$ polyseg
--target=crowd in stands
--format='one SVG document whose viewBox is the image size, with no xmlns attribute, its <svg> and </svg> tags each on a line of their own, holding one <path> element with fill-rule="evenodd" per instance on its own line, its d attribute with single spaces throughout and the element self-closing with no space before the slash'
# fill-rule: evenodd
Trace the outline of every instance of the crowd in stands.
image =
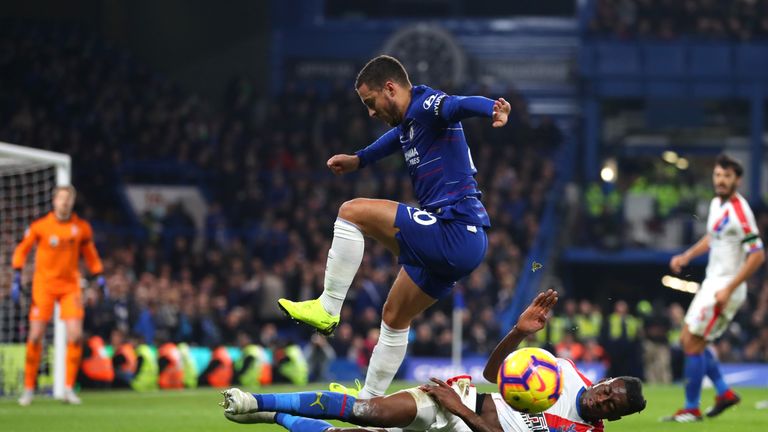
<svg viewBox="0 0 768 432">
<path fill-rule="evenodd" d="M 247 78 L 234 79 L 222 109 L 182 90 L 87 32 L 8 25 L 0 28 L 0 103 L 0 140 L 66 152 L 75 160 L 74 183 L 80 190 L 78 210 L 98 228 L 99 221 L 118 226 L 131 223 L 114 200 L 115 190 L 128 182 L 142 182 L 142 173 L 128 169 L 139 162 L 160 162 L 173 174 L 194 166 L 194 181 L 201 181 L 209 205 L 203 230 L 196 230 L 185 207 L 174 204 L 156 214 L 139 215 L 146 237 L 139 239 L 97 231 L 98 246 L 104 261 L 110 295 L 104 299 L 97 290 L 87 290 L 85 330 L 116 346 L 127 336 L 157 346 L 169 341 L 207 347 L 241 346 L 245 334 L 251 343 L 276 351 L 302 342 L 312 378 L 323 378 L 330 358 L 347 358 L 364 369 L 377 339 L 382 307 L 396 272 L 396 261 L 382 246 L 368 240 L 365 257 L 341 313 L 341 325 L 329 340 L 285 319 L 276 306 L 277 298 L 310 299 L 321 294 L 327 252 L 338 207 L 353 197 L 378 197 L 417 205 L 401 158 L 395 155 L 348 177 L 333 177 L 324 164 L 333 153 L 351 153 L 373 141 L 385 129 L 370 119 L 348 82 L 320 90 L 289 82 L 277 97 L 262 96 Z M 509 306 L 527 253 L 537 235 L 546 197 L 556 175 L 552 158 L 562 138 L 552 119 L 530 119 L 524 99 L 511 89 L 504 95 L 514 106 L 508 127 L 496 130 L 485 119 L 464 122 L 486 208 L 493 223 L 485 262 L 457 287 L 467 299 L 463 330 L 466 354 L 487 354 L 502 336 L 495 313 Z M 644 340 L 675 340 L 648 329 L 650 318 L 630 331 L 626 319 L 604 318 L 586 299 L 579 304 L 584 323 L 574 326 L 561 320 L 579 319 L 572 302 L 564 302 L 564 317 L 552 321 L 560 329 L 541 333 L 554 352 L 583 360 L 607 361 L 632 347 L 643 353 Z M 449 314 L 453 303 L 446 298 L 412 324 L 410 355 L 449 355 L 452 336 Z M 768 332 L 751 332 L 767 321 L 764 307 L 742 322 L 745 333 L 722 339 L 745 349 L 727 351 L 741 360 L 768 359 Z M 760 292 L 761 305 L 767 304 L 768 284 Z M 630 315 L 629 307 L 616 305 L 618 314 Z M 0 302 L 8 301 L 5 289 L 0 287 Z"/>
<path fill-rule="evenodd" d="M 706 218 L 714 193 L 710 177 L 714 162 L 714 156 L 698 157 L 692 160 L 690 169 L 681 170 L 655 156 L 645 158 L 635 157 L 620 160 L 617 180 L 611 183 L 598 181 L 585 185 L 580 202 L 578 226 L 586 226 L 576 235 L 578 244 L 605 249 L 637 248 L 676 249 L 686 247 L 696 241 L 704 234 Z M 745 195 L 751 203 L 758 228 L 764 239 L 768 239 L 768 197 L 755 200 Z M 743 179 L 741 193 L 748 187 Z"/>
<path fill-rule="evenodd" d="M 8 24 L 0 29 L 0 84 L 9 91 L 0 94 L 0 140 L 69 153 L 74 161 L 74 183 L 80 190 L 77 210 L 97 227 L 97 242 L 105 262 L 110 298 L 91 292 L 86 296 L 86 330 L 108 341 L 116 329 L 158 346 L 165 341 L 186 342 L 210 347 L 236 343 L 238 334 L 246 333 L 263 346 L 311 339 L 309 330 L 285 321 L 275 304 L 278 298 L 306 299 L 318 296 L 322 289 L 325 263 L 337 210 L 344 201 L 356 197 L 384 198 L 417 205 L 401 157 L 395 155 L 348 177 L 334 177 L 324 165 L 333 153 L 350 153 L 369 144 L 386 129 L 371 119 L 348 82 L 319 89 L 289 82 L 279 96 L 261 96 L 248 78 L 234 79 L 221 110 L 143 67 L 125 53 L 85 31 Z M 556 178 L 552 158 L 562 137 L 552 119 L 530 119 L 525 100 L 512 89 L 504 93 L 514 110 L 507 128 L 494 129 L 482 118 L 464 122 L 485 204 L 492 221 L 487 260 L 463 285 L 470 315 L 484 318 L 467 323 L 468 351 L 485 353 L 498 339 L 495 313 L 510 303 L 522 263 L 537 234 L 548 191 Z M 381 246 L 368 241 L 365 258 L 342 311 L 342 323 L 332 340 L 313 339 L 312 354 L 350 358 L 364 366 L 376 341 L 382 306 L 397 270 L 395 259 Z M 138 216 L 146 237 L 138 239 L 98 230 L 102 222 L 118 226 L 131 223 L 114 199 L 116 189 L 128 182 L 142 182 L 142 173 L 130 168 L 147 161 L 161 164 L 165 171 L 176 173 L 189 166 L 204 179 L 202 187 L 209 204 L 203 231 L 196 230 L 186 209 L 180 204 Z M 444 323 L 452 302 L 443 301 L 414 326 L 414 339 L 424 323 Z M 441 330 L 440 341 L 450 337 Z"/>
<path fill-rule="evenodd" d="M 650 38 L 666 40 L 689 36 L 704 39 L 728 39 L 742 41 L 765 38 L 768 34 L 768 1 L 762 0 L 596 0 L 594 14 L 588 24 L 588 31 L 595 35 L 610 36 L 623 39 L 632 38 Z"/>
</svg>

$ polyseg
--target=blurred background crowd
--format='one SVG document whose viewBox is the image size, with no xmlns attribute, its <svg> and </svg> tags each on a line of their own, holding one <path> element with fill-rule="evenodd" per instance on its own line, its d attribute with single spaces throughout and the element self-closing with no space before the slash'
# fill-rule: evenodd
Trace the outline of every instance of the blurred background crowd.
<svg viewBox="0 0 768 432">
<path fill-rule="evenodd" d="M 130 335 L 156 346 L 168 341 L 208 347 L 242 344 L 242 335 L 267 348 L 301 342 L 314 379 L 324 379 L 329 359 L 346 358 L 364 369 L 378 337 L 379 315 L 396 272 L 396 262 L 382 246 L 367 241 L 365 258 L 347 298 L 335 336 L 327 339 L 284 319 L 276 305 L 278 297 L 306 300 L 320 295 L 333 222 L 340 204 L 354 197 L 375 197 L 416 204 L 402 158 L 395 155 L 348 177 L 333 177 L 324 164 L 333 153 L 351 153 L 375 140 L 384 130 L 370 118 L 348 81 L 325 87 L 294 81 L 286 82 L 278 94 L 263 94 L 249 77 L 233 77 L 223 101 L 212 101 L 187 91 L 102 38 L 78 27 L 5 22 L 0 30 L 0 140 L 67 153 L 75 162 L 73 183 L 80 190 L 76 210 L 94 225 L 111 295 L 104 299 L 96 289 L 87 291 L 85 330 L 109 342 Z M 531 115 L 526 99 L 512 87 L 496 95 L 487 87 L 454 87 L 449 83 L 425 83 L 455 94 L 471 93 L 505 97 L 514 107 L 509 126 L 498 131 L 484 120 L 470 120 L 464 124 L 492 227 L 486 261 L 456 288 L 464 297 L 463 350 L 466 355 L 486 355 L 502 336 L 497 314 L 512 302 L 525 259 L 538 234 L 546 197 L 557 177 L 553 159 L 564 139 L 553 118 Z M 547 328 L 527 343 L 546 346 L 561 357 L 606 363 L 610 374 L 638 375 L 662 383 L 679 377 L 682 360 L 678 339 L 686 304 L 654 300 L 565 296 Z M 585 186 L 579 222 L 569 225 L 580 243 L 605 249 L 650 244 L 664 234 L 663 221 L 698 209 L 712 197 L 707 177 L 678 178 L 646 165 L 618 185 L 599 183 Z M 588 30 L 594 34 L 628 38 L 643 36 L 671 39 L 685 34 L 744 40 L 768 34 L 768 1 L 660 0 L 599 0 Z M 768 361 L 768 283 L 760 275 L 749 282 L 750 299 L 716 347 L 723 361 Z M 120 191 L 127 182 L 196 184 L 206 198 L 208 209 L 202 230 L 196 228 L 188 211 L 180 202 L 133 217 L 120 199 Z M 452 337 L 450 298 L 430 309 L 411 328 L 410 356 L 450 356 Z M 628 193 L 653 196 L 652 213 L 636 228 L 626 222 Z M 768 233 L 768 212 L 756 211 L 762 237 Z M 698 233 L 689 226 L 679 243 L 689 243 Z M 14 342 L 22 342 L 26 335 L 22 329 Z M 9 294 L 2 286 L 0 301 Z"/>
</svg>

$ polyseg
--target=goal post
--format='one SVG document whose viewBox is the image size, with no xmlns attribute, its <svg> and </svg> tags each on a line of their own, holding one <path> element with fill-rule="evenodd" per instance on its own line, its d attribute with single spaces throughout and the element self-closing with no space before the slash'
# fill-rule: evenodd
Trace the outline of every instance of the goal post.
<svg viewBox="0 0 768 432">
<path fill-rule="evenodd" d="M 68 185 L 71 180 L 71 157 L 66 154 L 0 142 L 0 217 L 3 227 L 0 231 L 0 263 L 4 268 L 0 270 L 0 275 L 9 273 L 13 248 L 21 239 L 25 230 L 32 221 L 46 214 L 51 208 L 51 192 L 55 186 Z M 19 309 L 13 305 L 9 297 L 0 298 L 0 345 L 11 343 L 25 343 L 29 305 L 23 303 Z M 52 386 L 53 396 L 58 399 L 63 397 L 66 372 L 66 334 L 64 322 L 59 317 L 60 310 L 58 302 L 54 313 L 53 332 L 53 361 L 49 366 L 52 370 L 53 379 Z M 0 379 L 4 384 L 0 386 L 0 394 L 6 394 L 21 385 L 18 380 L 24 378 L 0 373 Z M 10 285 L 10 279 L 6 277 L 4 282 L 6 290 Z M 50 355 L 44 355 L 43 360 L 50 359 Z M 29 257 L 27 263 L 31 262 L 33 257 Z M 17 380 L 8 384 L 7 380 Z"/>
</svg>

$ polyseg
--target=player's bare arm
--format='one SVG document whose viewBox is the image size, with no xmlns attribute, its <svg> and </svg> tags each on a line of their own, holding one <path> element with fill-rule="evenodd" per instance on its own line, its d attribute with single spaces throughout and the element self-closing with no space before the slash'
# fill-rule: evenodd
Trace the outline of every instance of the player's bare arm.
<svg viewBox="0 0 768 432">
<path fill-rule="evenodd" d="M 684 252 L 684 253 L 676 255 L 670 260 L 670 267 L 673 272 L 680 273 L 683 267 L 687 266 L 690 261 L 708 252 L 709 250 L 709 245 L 710 241 L 709 234 L 706 234 L 696 243 Z"/>
<path fill-rule="evenodd" d="M 334 174 L 338 175 L 345 174 L 356 171 L 360 165 L 360 160 L 357 155 L 339 154 L 331 157 L 327 162 L 327 166 Z"/>
<path fill-rule="evenodd" d="M 740 268 L 737 274 L 726 287 L 715 294 L 716 307 L 721 310 L 726 306 L 729 299 L 738 286 L 744 282 L 750 277 L 762 266 L 765 261 L 765 253 L 763 249 L 750 253 L 744 263 Z"/>
<path fill-rule="evenodd" d="M 487 361 L 483 374 L 484 378 L 490 382 L 496 383 L 498 371 L 504 358 L 516 349 L 519 344 L 529 335 L 534 333 L 544 328 L 548 319 L 548 315 L 557 302 L 558 298 L 558 294 L 554 290 L 550 289 L 545 292 L 539 293 L 533 301 L 520 316 L 517 323 L 501 342 L 497 345 Z"/>
</svg>

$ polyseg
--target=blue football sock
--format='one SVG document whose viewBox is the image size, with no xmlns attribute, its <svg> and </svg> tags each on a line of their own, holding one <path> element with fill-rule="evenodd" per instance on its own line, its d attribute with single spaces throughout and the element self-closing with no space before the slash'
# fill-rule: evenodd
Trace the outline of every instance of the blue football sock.
<svg viewBox="0 0 768 432">
<path fill-rule="evenodd" d="M 706 368 L 705 361 L 705 357 L 702 352 L 701 354 L 686 354 L 685 361 L 684 375 L 686 380 L 685 387 L 686 402 L 685 407 L 687 409 L 699 408 L 700 402 L 702 383 Z"/>
<path fill-rule="evenodd" d="M 295 416 L 293 415 L 282 413 L 277 413 L 275 417 L 275 422 L 292 432 L 322 432 L 332 427 L 330 423 L 320 420 Z"/>
<path fill-rule="evenodd" d="M 323 392 L 307 392 L 278 394 L 253 394 L 257 401 L 260 411 L 273 411 L 315 418 L 347 420 L 352 413 L 352 408 L 356 400 L 353 396 L 334 392 L 325 391 Z"/>
<path fill-rule="evenodd" d="M 706 374 L 712 381 L 716 389 L 718 397 L 722 395 L 729 389 L 729 387 L 724 380 L 719 367 L 719 363 L 711 351 L 708 349 L 704 351 L 706 366 Z"/>
</svg>

